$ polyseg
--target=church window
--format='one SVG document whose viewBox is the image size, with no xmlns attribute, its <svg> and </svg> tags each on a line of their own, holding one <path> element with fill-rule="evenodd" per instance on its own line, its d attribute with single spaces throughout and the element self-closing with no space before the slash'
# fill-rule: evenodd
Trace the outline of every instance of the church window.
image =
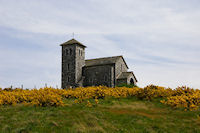
<svg viewBox="0 0 200 133">
<path fill-rule="evenodd" d="M 81 51 L 81 57 L 82 55 L 82 49 Z"/>
<path fill-rule="evenodd" d="M 66 55 L 68 55 L 68 49 L 66 49 L 65 52 Z"/>
<path fill-rule="evenodd" d="M 67 80 L 67 82 L 70 82 L 70 77 L 68 75 Z"/>
<path fill-rule="evenodd" d="M 72 54 L 72 50 L 71 48 L 69 52 L 70 54 L 71 56 Z"/>
<path fill-rule="evenodd" d="M 79 50 L 79 57 L 80 55 L 80 48 Z"/>
<path fill-rule="evenodd" d="M 122 68 L 123 68 L 121 63 L 121 70 L 122 72 Z"/>
<path fill-rule="evenodd" d="M 67 66 L 67 70 L 71 69 L 70 68 L 70 64 L 68 62 Z"/>
</svg>

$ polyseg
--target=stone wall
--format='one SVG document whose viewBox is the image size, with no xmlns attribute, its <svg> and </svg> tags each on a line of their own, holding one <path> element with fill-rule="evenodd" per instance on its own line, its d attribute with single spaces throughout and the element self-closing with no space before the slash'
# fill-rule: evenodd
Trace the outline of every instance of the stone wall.
<svg viewBox="0 0 200 133">
<path fill-rule="evenodd" d="M 61 78 L 62 82 L 62 88 L 65 88 L 70 86 L 74 86 L 75 84 L 75 47 L 71 45 L 67 46 L 62 46 L 62 80 Z"/>
<path fill-rule="evenodd" d="M 75 80 L 77 84 L 82 78 L 82 69 L 85 65 L 85 51 L 84 47 L 82 47 L 78 45 L 76 45 L 76 54 L 75 58 L 76 60 L 75 65 L 76 71 Z"/>
<path fill-rule="evenodd" d="M 81 46 L 76 44 L 72 44 L 74 45 L 66 45 L 62 46 L 62 88 L 72 87 L 76 87 L 78 86 L 78 82 L 81 80 L 82 76 L 82 68 L 85 64 L 85 52 L 84 47 Z"/>
<path fill-rule="evenodd" d="M 116 62 L 115 67 L 115 71 L 116 77 L 120 75 L 122 71 L 123 72 L 127 72 L 128 69 L 122 58 L 121 58 Z"/>
<path fill-rule="evenodd" d="M 136 85 L 136 81 L 133 75 L 131 73 L 130 76 L 126 77 L 128 78 L 121 79 L 117 79 L 117 84 L 116 82 L 117 85 L 126 84 L 132 84 L 130 82 L 132 78 L 135 86 Z"/>
<path fill-rule="evenodd" d="M 104 85 L 109 87 L 113 87 L 114 85 L 113 74 L 114 76 L 114 65 L 101 65 L 99 66 L 94 66 L 88 67 L 84 67 L 83 72 L 84 78 L 85 76 L 84 82 L 84 86 L 93 86 Z"/>
</svg>

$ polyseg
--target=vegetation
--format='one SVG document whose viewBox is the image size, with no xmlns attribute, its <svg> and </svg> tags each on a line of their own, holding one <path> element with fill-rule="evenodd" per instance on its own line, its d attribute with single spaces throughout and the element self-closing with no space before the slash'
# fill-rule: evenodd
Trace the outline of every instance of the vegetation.
<svg viewBox="0 0 200 133">
<path fill-rule="evenodd" d="M 125 83 L 117 85 L 117 87 L 125 87 L 130 88 L 137 87 L 139 86 L 132 84 L 128 84 Z"/>
<path fill-rule="evenodd" d="M 109 88 L 103 86 L 71 89 L 65 90 L 61 89 L 45 88 L 29 90 L 15 89 L 5 88 L 7 89 L 0 89 L 0 126 L 1 132 L 92 132 L 90 133 L 99 132 L 157 132 L 200 132 L 200 120 L 199 107 L 200 91 L 185 87 L 179 87 L 173 90 L 173 89 L 151 85 L 143 88 L 135 87 L 131 88 L 123 87 Z"/>
</svg>

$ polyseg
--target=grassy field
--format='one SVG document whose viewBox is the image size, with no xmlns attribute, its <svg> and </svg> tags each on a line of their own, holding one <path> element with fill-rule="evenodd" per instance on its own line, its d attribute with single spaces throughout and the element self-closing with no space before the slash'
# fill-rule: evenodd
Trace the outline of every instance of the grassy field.
<svg viewBox="0 0 200 133">
<path fill-rule="evenodd" d="M 66 99 L 65 102 L 66 106 L 62 107 L 43 107 L 25 106 L 21 104 L 18 104 L 14 106 L 0 106 L 0 128 L 2 133 L 13 132 L 33 132 L 31 133 L 40 132 L 59 132 L 82 133 L 80 132 L 99 133 L 109 132 L 114 133 L 142 133 L 140 132 L 149 133 L 158 133 L 166 132 L 177 133 L 196 133 L 200 132 L 200 124 L 199 111 L 186 111 L 179 109 L 173 109 L 162 104 L 158 100 L 153 102 L 140 100 L 133 97 L 131 98 L 123 98 L 119 99 L 107 98 L 103 100 L 99 100 L 99 104 L 95 106 L 91 107 L 87 107 L 84 103 L 79 104 L 75 104 L 73 99 Z"/>
</svg>

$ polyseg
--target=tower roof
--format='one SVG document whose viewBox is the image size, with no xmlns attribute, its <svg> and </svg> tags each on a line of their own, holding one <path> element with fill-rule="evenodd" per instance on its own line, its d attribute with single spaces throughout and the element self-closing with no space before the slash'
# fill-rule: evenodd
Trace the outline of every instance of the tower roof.
<svg viewBox="0 0 200 133">
<path fill-rule="evenodd" d="M 85 48 L 86 46 L 81 43 L 73 38 L 73 39 L 70 40 L 59 45 L 61 46 L 70 45 L 77 44 Z"/>
</svg>

